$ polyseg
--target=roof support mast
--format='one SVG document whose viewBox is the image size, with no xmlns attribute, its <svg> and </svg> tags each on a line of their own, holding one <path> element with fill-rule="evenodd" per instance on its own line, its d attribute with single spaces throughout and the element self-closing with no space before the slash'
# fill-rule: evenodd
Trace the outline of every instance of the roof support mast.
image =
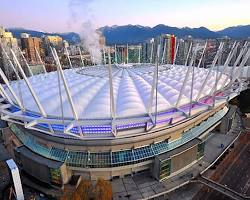
<svg viewBox="0 0 250 200">
<path fill-rule="evenodd" d="M 33 73 L 27 61 L 20 48 L 21 47 L 18 47 L 19 53 L 20 51 L 21 56 L 24 61 L 26 66 L 27 66 L 29 73 L 30 76 L 33 76 Z"/>
<path fill-rule="evenodd" d="M 74 127 L 74 123 L 78 123 L 77 122 L 78 120 L 78 118 L 79 120 L 78 115 L 76 111 L 75 106 L 73 102 L 72 96 L 71 96 L 69 88 L 64 75 L 59 58 L 55 49 L 54 47 L 53 50 L 53 56 L 55 61 L 63 83 L 67 97 L 72 111 L 73 117 L 74 115 L 75 122 L 74 121 L 68 125 L 64 131 L 66 132 L 64 133 L 71 134 L 70 129 Z M 79 132 L 81 135 L 82 136 L 81 132 L 79 127 L 78 126 Z"/>
<path fill-rule="evenodd" d="M 191 53 L 192 47 L 192 42 L 189 47 L 188 53 L 186 59 L 185 64 L 183 65 L 187 66 L 190 53 Z"/>
<path fill-rule="evenodd" d="M 43 107 L 40 102 L 40 101 L 33 88 L 24 72 L 15 54 L 12 49 L 10 50 L 13 56 L 14 62 L 16 63 L 19 70 L 22 75 L 23 78 L 30 91 L 30 92 L 34 99 L 40 112 L 42 116 L 46 117 L 47 116 Z"/>
<path fill-rule="evenodd" d="M 47 115 L 40 101 L 33 88 L 24 72 L 15 54 L 12 49 L 10 49 L 11 53 L 13 56 L 14 61 L 16 64 L 26 84 L 27 85 L 30 92 L 33 97 L 40 112 L 40 113 L 43 117 L 47 117 Z M 53 129 L 50 124 L 49 126 L 49 130 L 50 128 L 51 133 L 54 133 Z M 36 124 L 37 123 L 29 122 L 33 125 L 32 126 Z M 28 123 L 27 126 L 29 125 Z"/>
<path fill-rule="evenodd" d="M 176 48 L 173 62 L 173 65 L 175 65 L 177 55 L 179 47 L 179 43 L 178 43 Z"/>
<path fill-rule="evenodd" d="M 129 62 L 129 47 L 127 43 L 127 56 L 126 59 L 128 65 Z"/>
<path fill-rule="evenodd" d="M 160 49 L 160 45 L 158 45 L 156 59 L 156 65 L 153 77 L 153 79 L 151 91 L 149 102 L 147 110 L 148 114 L 152 121 L 155 126 L 156 124 L 157 118 L 156 114 L 157 116 L 157 91 L 158 75 L 158 58 Z M 153 102 L 155 91 L 156 93 L 155 110 L 155 117 L 153 120 L 152 113 Z"/>
<path fill-rule="evenodd" d="M 221 53 L 223 49 L 224 43 L 222 43 L 224 42 L 220 43 L 219 47 L 212 63 L 212 65 L 209 70 L 203 83 L 199 91 L 195 101 L 198 101 L 207 83 L 209 77 L 212 72 L 212 71 L 214 68 Z"/>
<path fill-rule="evenodd" d="M 175 107 L 178 108 L 179 104 L 181 99 L 187 83 L 188 79 L 190 73 L 192 68 L 191 67 L 193 63 L 194 59 L 195 60 L 198 47 L 199 44 L 197 44 L 195 49 L 192 55 L 187 71 L 182 85 L 178 98 L 176 102 L 176 103 Z M 190 50 L 192 45 L 192 43 L 190 46 Z"/>
<path fill-rule="evenodd" d="M 162 64 L 164 64 L 165 60 L 165 56 L 166 52 L 167 41 L 165 40 L 163 52 L 161 63 Z"/>
<path fill-rule="evenodd" d="M 82 67 L 85 67 L 83 58 L 80 47 L 79 45 L 78 49 L 81 61 L 82 65 Z"/>
<path fill-rule="evenodd" d="M 18 106 L 23 110 L 24 110 L 24 108 L 21 102 L 15 93 L 10 84 L 7 78 L 1 68 L 0 69 L 0 75 L 3 80 L 5 83 L 10 92 L 14 98 Z"/>
<path fill-rule="evenodd" d="M 78 116 L 73 102 L 69 89 L 68 85 L 65 78 L 61 65 L 59 58 L 55 49 L 56 48 L 53 48 L 54 56 L 55 56 L 54 58 L 60 74 L 64 85 L 68 100 L 70 104 L 74 118 L 76 119 L 74 120 L 78 120 Z"/>
<path fill-rule="evenodd" d="M 35 50 L 38 58 L 40 62 L 42 65 L 44 72 L 45 73 L 47 73 L 45 65 L 42 60 L 40 55 L 35 45 Z"/>
<path fill-rule="evenodd" d="M 115 52 L 115 63 L 118 64 L 117 57 L 117 48 L 116 43 L 114 48 Z"/>
<path fill-rule="evenodd" d="M 103 46 L 103 64 L 106 65 L 106 61 L 105 48 Z"/>
<path fill-rule="evenodd" d="M 72 69 L 73 68 L 72 63 L 70 59 L 69 53 L 67 47 L 65 47 L 65 50 L 66 54 L 69 64 L 70 68 Z M 58 57 L 57 53 L 56 56 L 57 57 Z"/>
<path fill-rule="evenodd" d="M 207 40 L 204 47 L 204 48 L 199 61 L 197 68 L 200 68 L 201 63 L 204 57 L 205 52 L 207 47 Z"/>
<path fill-rule="evenodd" d="M 111 118 L 112 122 L 111 120 L 112 131 L 115 136 L 116 134 L 116 128 L 115 123 L 116 115 L 115 106 L 114 99 L 113 86 L 112 71 L 111 58 L 110 51 L 110 47 L 109 50 L 108 56 L 109 64 L 109 68 L 108 66 L 109 74 L 109 78 L 110 94 L 110 106 Z"/>
<path fill-rule="evenodd" d="M 3 51 L 4 55 L 7 59 L 10 65 L 16 76 L 18 80 L 20 80 L 20 76 L 19 76 L 18 72 L 12 62 L 10 58 L 2 45 L 1 42 L 0 43 L 1 45 L 0 45 Z"/>
<path fill-rule="evenodd" d="M 138 62 L 140 65 L 141 61 L 141 46 L 139 46 L 138 53 L 139 54 L 138 57 Z"/>
<path fill-rule="evenodd" d="M 150 59 L 150 63 L 152 63 L 153 57 L 154 41 L 152 38 L 150 42 L 151 42 L 151 50 Z"/>
</svg>

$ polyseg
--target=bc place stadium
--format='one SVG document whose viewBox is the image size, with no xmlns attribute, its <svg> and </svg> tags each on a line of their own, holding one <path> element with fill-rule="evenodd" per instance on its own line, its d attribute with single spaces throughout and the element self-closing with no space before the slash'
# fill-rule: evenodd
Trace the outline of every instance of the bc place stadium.
<svg viewBox="0 0 250 200">
<path fill-rule="evenodd" d="M 0 85 L 0 107 L 3 136 L 6 144 L 19 166 L 29 174 L 46 183 L 53 184 L 65 184 L 72 175 L 81 175 L 95 181 L 99 177 L 109 180 L 116 177 L 122 177 L 147 170 L 152 171 L 152 176 L 159 180 L 163 180 L 189 167 L 203 157 L 208 133 L 223 122 L 220 128 L 225 131 L 229 130 L 234 118 L 229 116 L 230 110 L 229 101 L 239 95 L 241 91 L 247 89 L 246 64 L 250 54 L 249 44 L 247 43 L 239 50 L 237 42 L 233 45 L 224 65 L 217 65 L 217 61 L 223 49 L 223 43 L 221 43 L 209 68 L 203 68 L 195 63 L 197 48 L 190 52 L 188 65 L 149 63 L 134 63 L 119 64 L 110 61 L 102 65 L 64 69 L 63 70 L 56 49 L 51 49 L 57 70 L 27 77 L 14 52 L 10 51 L 9 56 L 5 51 L 5 56 L 9 58 L 9 63 L 18 79 L 11 81 L 1 69 L 0 75 L 4 83 Z M 231 66 L 231 59 L 237 55 L 235 62 Z M 156 55 L 156 60 L 160 57 Z"/>
</svg>

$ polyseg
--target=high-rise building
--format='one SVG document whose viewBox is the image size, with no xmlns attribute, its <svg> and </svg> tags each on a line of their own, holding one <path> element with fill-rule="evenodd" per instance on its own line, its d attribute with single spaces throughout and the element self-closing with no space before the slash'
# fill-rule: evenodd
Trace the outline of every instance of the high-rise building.
<svg viewBox="0 0 250 200">
<path fill-rule="evenodd" d="M 5 31 L 4 27 L 0 27 L 0 45 L 3 47 L 3 48 L 1 48 L 0 49 L 0 66 L 4 71 L 9 79 L 13 79 L 13 75 L 14 73 L 10 66 L 7 58 L 4 52 L 3 53 L 3 49 L 4 47 L 4 51 L 5 49 L 6 54 L 10 55 L 10 49 L 12 49 L 16 54 L 18 50 L 18 42 L 16 38 L 14 38 L 11 32 Z"/>
<path fill-rule="evenodd" d="M 184 65 L 187 59 L 188 52 L 190 48 L 190 46 L 193 42 L 193 40 L 191 36 L 189 36 L 183 39 L 179 39 L 178 42 L 178 50 L 176 55 L 176 59 L 175 63 L 180 65 Z M 190 59 L 190 56 L 189 57 Z"/>
<path fill-rule="evenodd" d="M 174 35 L 166 34 L 162 34 L 160 37 L 160 44 L 161 49 L 160 54 L 160 62 L 163 63 L 171 64 L 175 61 L 174 60 L 176 45 L 176 37 Z"/>
<path fill-rule="evenodd" d="M 41 39 L 36 37 L 29 37 L 29 35 L 25 33 L 22 33 L 21 36 L 21 43 L 22 49 L 25 53 L 25 56 L 28 62 L 34 64 L 39 63 L 40 61 L 39 57 L 40 54 L 40 57 L 43 53 L 43 51 L 41 47 Z M 39 55 L 38 54 L 39 52 Z"/>
<path fill-rule="evenodd" d="M 50 46 L 55 47 L 57 51 L 62 53 L 63 51 L 63 41 L 62 37 L 54 35 L 45 35 L 47 36 L 43 36 L 43 42 L 42 40 L 44 51 L 45 49 L 45 55 L 47 56 L 51 54 L 50 50 Z"/>
<path fill-rule="evenodd" d="M 159 51 L 159 55 L 158 62 L 164 64 L 172 64 L 174 60 L 175 51 L 176 47 L 176 37 L 173 35 L 167 34 L 163 34 L 155 38 L 152 38 L 148 40 L 144 43 L 142 45 L 142 61 L 145 62 L 149 62 L 153 63 L 156 62 L 156 57 L 158 49 L 158 44 L 160 48 Z"/>
</svg>

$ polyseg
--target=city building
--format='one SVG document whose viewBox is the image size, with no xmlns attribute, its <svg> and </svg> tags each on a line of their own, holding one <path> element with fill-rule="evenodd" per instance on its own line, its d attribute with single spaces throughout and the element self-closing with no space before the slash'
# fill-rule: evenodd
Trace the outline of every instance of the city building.
<svg viewBox="0 0 250 200">
<path fill-rule="evenodd" d="M 55 35 L 47 35 L 42 37 L 42 41 L 43 47 L 45 51 L 45 56 L 51 55 L 51 52 L 50 47 L 54 47 L 55 48 L 61 53 L 63 53 L 64 52 L 63 47 L 63 41 L 62 37 Z"/>
<path fill-rule="evenodd" d="M 191 166 L 203 157 L 208 134 L 216 127 L 225 133 L 230 129 L 234 121 L 235 111 L 231 111 L 228 102 L 248 87 L 241 72 L 242 67 L 236 67 L 230 77 L 226 72 L 231 69 L 228 65 L 226 70 L 218 71 L 223 67 L 216 64 L 223 50 L 217 48 L 211 68 L 198 68 L 192 57 L 192 38 L 181 39 L 180 54 L 185 58 L 180 59 L 185 64 L 173 64 L 176 44 L 176 37 L 168 34 L 146 41 L 146 44 L 133 46 L 126 45 L 114 47 L 112 65 L 100 65 L 62 70 L 61 60 L 56 60 L 57 71 L 27 77 L 22 73 L 22 79 L 8 82 L 1 72 L 0 75 L 6 84 L 0 90 L 1 121 L 1 125 L 4 144 L 20 168 L 27 173 L 40 181 L 53 186 L 62 186 L 70 181 L 72 175 L 80 175 L 87 179 L 96 180 L 101 177 L 107 180 L 118 178 L 148 170 L 154 178 L 160 181 L 165 180 Z M 216 41 L 208 41 L 207 51 L 213 52 L 217 45 Z M 155 58 L 158 46 L 160 47 L 159 56 L 159 65 L 155 65 Z M 246 62 L 249 55 L 246 51 L 238 58 Z M 130 53 L 138 53 L 133 61 Z M 22 68 L 16 62 L 18 69 L 22 72 Z M 144 63 L 144 59 L 149 62 Z"/>
<path fill-rule="evenodd" d="M 94 180 L 99 178 L 110 179 L 136 173 L 145 170 L 151 170 L 154 177 L 158 180 L 163 180 L 174 174 L 178 173 L 184 168 L 193 164 L 203 156 L 206 134 L 220 124 L 222 119 L 228 112 L 227 100 L 236 96 L 238 91 L 229 89 L 225 93 L 221 91 L 231 82 L 224 73 L 217 79 L 215 73 L 208 75 L 206 68 L 195 68 L 194 74 L 193 97 L 190 101 L 190 87 L 182 88 L 185 83 L 181 81 L 188 73 L 187 67 L 175 65 L 164 65 L 160 67 L 158 76 L 162 83 L 157 86 L 151 82 L 156 73 L 154 65 L 129 65 L 114 65 L 111 70 L 113 74 L 112 79 L 113 85 L 109 84 L 108 74 L 110 70 L 107 66 L 87 67 L 80 70 L 70 69 L 59 72 L 64 74 L 62 78 L 65 86 L 61 85 L 61 92 L 68 95 L 59 96 L 58 87 L 58 76 L 57 72 L 51 72 L 46 78 L 40 75 L 29 78 L 26 84 L 40 93 L 31 94 L 25 84 L 19 85 L 18 81 L 10 83 L 14 91 L 18 91 L 12 98 L 11 91 L 5 88 L 4 92 L 16 105 L 6 101 L 1 102 L 2 112 L 2 119 L 8 121 L 8 127 L 3 129 L 3 136 L 6 146 L 23 170 L 43 182 L 53 185 L 62 185 L 68 182 L 72 174 L 79 174 L 86 178 Z M 214 80 L 218 79 L 217 91 L 213 92 Z M 156 86 L 158 96 L 150 95 Z M 187 80 L 190 84 L 193 77 L 189 76 Z M 207 84 L 204 88 L 201 83 L 206 80 Z M 223 129 L 230 129 L 224 125 Z M 22 97 L 23 103 L 18 100 Z M 244 89 L 244 84 L 239 88 Z M 26 112 L 21 112 L 21 107 Z"/>
<path fill-rule="evenodd" d="M 176 56 L 176 64 L 183 65 L 188 64 L 188 61 L 190 61 L 190 56 L 188 58 L 188 54 L 190 47 L 191 49 L 190 55 L 191 55 L 193 50 L 193 44 L 192 46 L 193 40 L 194 39 L 190 36 L 188 36 L 182 39 L 180 39 L 176 42 L 178 42 L 178 50 Z"/>
<path fill-rule="evenodd" d="M 173 35 L 167 34 L 163 34 L 157 37 L 147 40 L 143 45 L 142 43 L 142 58 L 143 62 L 147 62 L 154 63 L 156 62 L 156 57 L 158 49 L 158 45 L 160 47 L 159 52 L 159 57 L 158 59 L 159 63 L 164 64 L 173 64 L 175 55 L 176 46 L 177 42 L 177 38 Z"/>
<path fill-rule="evenodd" d="M 44 51 L 41 44 L 42 40 L 39 38 L 35 37 L 31 37 L 27 34 L 26 33 L 22 33 L 21 36 L 21 46 L 27 61 L 31 64 L 37 64 L 41 62 L 40 59 L 40 58 L 44 57 Z"/>
<path fill-rule="evenodd" d="M 5 30 L 4 27 L 0 27 L 0 65 L 1 69 L 6 72 L 8 78 L 9 78 L 12 80 L 14 76 L 14 73 L 10 66 L 10 64 L 5 54 L 11 55 L 10 49 L 12 49 L 17 55 L 17 57 L 19 57 L 17 51 L 18 53 L 18 43 L 17 39 L 13 37 L 12 33 Z M 4 47 L 5 51 L 4 53 L 3 49 Z"/>
</svg>

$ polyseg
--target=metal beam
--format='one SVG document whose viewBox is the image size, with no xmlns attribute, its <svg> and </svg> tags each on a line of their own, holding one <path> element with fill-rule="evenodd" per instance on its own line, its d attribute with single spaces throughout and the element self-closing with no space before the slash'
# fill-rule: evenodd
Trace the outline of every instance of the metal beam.
<svg viewBox="0 0 250 200">
<path fill-rule="evenodd" d="M 239 79 L 242 74 L 242 70 L 244 65 L 245 65 L 247 61 L 250 56 L 250 49 L 249 47 L 241 62 L 236 73 L 235 78 L 235 79 Z"/>
<path fill-rule="evenodd" d="M 82 65 L 83 68 L 85 66 L 84 63 L 84 62 L 81 51 L 80 47 L 79 45 L 78 49 L 81 61 Z"/>
<path fill-rule="evenodd" d="M 141 47 L 139 47 L 138 52 L 139 50 L 138 55 L 139 53 L 138 58 L 138 62 L 140 65 L 141 61 Z"/>
<path fill-rule="evenodd" d="M 184 65 L 187 66 L 190 53 L 191 53 L 192 48 L 192 44 L 191 42 L 188 52 L 185 63 Z"/>
<path fill-rule="evenodd" d="M 12 62 L 10 58 L 2 45 L 1 41 L 0 42 L 1 45 L 0 45 L 4 54 L 4 55 L 9 63 L 16 76 L 18 80 L 20 80 L 20 76 L 19 76 L 18 72 Z"/>
<path fill-rule="evenodd" d="M 78 115 L 75 108 L 70 92 L 69 88 L 64 75 L 61 65 L 59 58 L 55 49 L 54 47 L 53 50 L 54 54 L 53 55 L 57 66 L 59 70 L 59 72 L 61 76 L 64 86 L 67 96 L 68 100 L 69 101 L 72 112 L 75 119 L 76 120 L 78 120 Z"/>
<path fill-rule="evenodd" d="M 45 65 L 42 60 L 40 55 L 35 45 L 35 49 L 38 59 L 39 57 L 39 60 L 42 65 L 44 72 L 45 73 L 47 73 Z"/>
<path fill-rule="evenodd" d="M 13 56 L 14 61 L 16 64 L 26 84 L 27 85 L 30 92 L 33 97 L 40 112 L 42 116 L 46 117 L 47 116 L 45 111 L 39 99 L 34 90 L 25 74 L 18 60 L 17 59 L 15 54 L 12 49 L 10 50 Z"/>
<path fill-rule="evenodd" d="M 194 58 L 195 60 L 196 54 L 198 47 L 199 44 L 197 44 L 195 50 L 192 55 L 191 59 L 190 64 L 188 67 L 183 83 L 181 89 L 177 100 L 176 103 L 175 107 L 178 107 L 179 105 L 179 103 L 181 99 L 186 86 L 186 84 L 188 80 L 188 78 L 192 68 L 191 68 Z M 191 45 L 190 48 L 191 50 Z"/>
<path fill-rule="evenodd" d="M 153 76 L 153 80 L 152 84 L 150 97 L 148 106 L 147 110 L 148 114 L 151 119 L 153 124 L 156 125 L 157 115 L 157 93 L 158 71 L 158 61 L 160 49 L 160 45 L 158 45 L 156 58 L 155 69 Z M 153 117 L 155 117 L 153 120 L 152 111 L 152 110 L 154 95 L 156 92 L 155 111 L 155 116 Z"/>
<path fill-rule="evenodd" d="M 104 46 L 103 48 L 103 64 L 106 65 L 106 59 Z"/>
<path fill-rule="evenodd" d="M 115 64 L 119 63 L 117 61 L 117 56 L 116 43 L 115 46 Z"/>
<path fill-rule="evenodd" d="M 6 92 L 3 87 L 1 83 L 0 86 L 0 90 L 1 92 L 5 97 L 8 101 L 9 103 L 14 104 L 12 100 Z"/>
<path fill-rule="evenodd" d="M 21 56 L 24 61 L 26 66 L 28 69 L 30 76 L 33 76 L 33 73 L 27 61 L 20 48 L 18 46 L 19 53 L 20 51 Z"/>
<path fill-rule="evenodd" d="M 113 132 L 115 136 L 116 134 L 116 129 L 115 124 L 116 114 L 114 98 L 113 87 L 112 69 L 111 63 L 110 47 L 109 50 L 108 56 L 109 64 L 108 68 L 109 72 L 109 78 L 110 94 L 110 108 L 111 120 L 112 132 Z"/>
<path fill-rule="evenodd" d="M 72 63 L 71 62 L 69 54 L 67 47 L 65 47 L 65 50 L 66 54 L 69 64 L 70 68 L 73 69 Z M 57 55 L 56 54 L 56 56 L 57 56 Z"/>
<path fill-rule="evenodd" d="M 242 57 L 245 53 L 247 49 L 248 43 L 249 42 L 245 42 L 245 43 L 238 56 L 232 68 L 230 78 L 231 76 L 231 82 L 230 80 L 231 84 L 234 76 L 236 66 L 241 62 L 239 61 L 243 58 Z"/>
<path fill-rule="evenodd" d="M 224 44 L 225 43 L 220 43 L 220 45 L 218 49 L 216 54 L 212 63 L 212 65 L 209 70 L 203 83 L 200 89 L 195 101 L 197 102 L 199 99 L 207 83 L 209 77 L 212 72 L 213 69 L 216 64 L 220 54 L 221 54 Z"/>
<path fill-rule="evenodd" d="M 23 110 L 24 110 L 24 108 L 21 102 L 15 93 L 10 84 L 7 78 L 1 68 L 0 69 L 0 75 L 3 80 L 5 83 L 11 94 L 14 98 L 18 106 Z"/>
<path fill-rule="evenodd" d="M 198 64 L 197 68 L 200 68 L 201 63 L 203 59 L 206 49 L 207 45 L 207 41 L 206 41 L 203 51 L 201 55 L 201 57 Z"/>
<path fill-rule="evenodd" d="M 173 65 L 175 65 L 175 63 L 177 55 L 179 48 L 179 43 L 178 43 L 176 48 L 173 62 Z"/>
<path fill-rule="evenodd" d="M 229 64 L 233 57 L 237 52 L 237 50 L 239 45 L 240 44 L 235 42 L 233 45 L 233 46 L 224 64 L 223 69 L 220 73 L 219 79 L 220 81 L 221 77 L 225 72 L 228 67 L 229 70 Z M 222 85 L 221 89 L 222 87 L 223 89 L 229 77 L 229 75 L 227 75 L 227 76 L 223 82 Z"/>
<path fill-rule="evenodd" d="M 165 60 L 165 56 L 166 52 L 167 41 L 165 40 L 163 38 L 163 41 L 165 41 L 164 46 L 163 53 L 162 57 L 161 64 L 164 64 Z"/>
<path fill-rule="evenodd" d="M 127 43 L 127 58 L 126 59 L 128 65 L 129 62 L 129 48 Z"/>
<path fill-rule="evenodd" d="M 150 63 L 152 63 L 153 57 L 153 52 L 154 46 L 154 42 L 155 41 L 151 40 L 151 52 L 150 59 Z"/>
</svg>

